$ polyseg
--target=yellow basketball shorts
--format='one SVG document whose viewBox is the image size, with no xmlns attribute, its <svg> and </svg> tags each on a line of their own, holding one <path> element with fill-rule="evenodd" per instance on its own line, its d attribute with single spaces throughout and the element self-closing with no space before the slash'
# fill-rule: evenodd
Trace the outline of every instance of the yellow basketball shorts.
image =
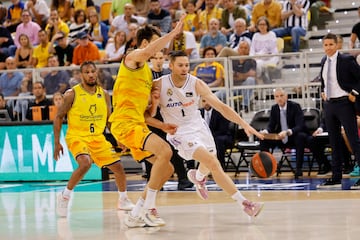
<svg viewBox="0 0 360 240">
<path fill-rule="evenodd" d="M 101 167 L 112 164 L 120 159 L 118 155 L 113 148 L 110 142 L 108 142 L 103 134 L 95 136 L 80 137 L 76 136 L 66 136 L 66 142 L 68 147 L 74 158 L 82 154 L 88 154 L 96 165 L 101 168 Z"/>
</svg>

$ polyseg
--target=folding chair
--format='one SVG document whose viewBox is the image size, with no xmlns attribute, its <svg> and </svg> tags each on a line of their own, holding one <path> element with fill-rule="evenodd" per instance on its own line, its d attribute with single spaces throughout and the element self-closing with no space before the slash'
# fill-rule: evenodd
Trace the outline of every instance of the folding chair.
<svg viewBox="0 0 360 240">
<path fill-rule="evenodd" d="M 246 167 L 250 166 L 249 165 L 249 158 L 250 158 L 255 154 L 260 151 L 260 145 L 259 141 L 239 141 L 236 146 L 240 153 L 239 160 L 236 166 L 235 176 L 235 178 L 239 172 L 240 174 L 240 168 L 244 162 Z M 258 131 L 266 128 L 268 124 L 270 116 L 270 110 L 268 109 L 264 109 L 255 113 L 250 123 L 250 125 Z"/>
</svg>

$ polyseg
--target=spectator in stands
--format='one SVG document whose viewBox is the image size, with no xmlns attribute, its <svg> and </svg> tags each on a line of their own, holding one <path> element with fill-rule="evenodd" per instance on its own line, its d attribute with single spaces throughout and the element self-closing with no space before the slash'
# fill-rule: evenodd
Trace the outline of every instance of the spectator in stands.
<svg viewBox="0 0 360 240">
<path fill-rule="evenodd" d="M 15 120 L 13 115 L 13 111 L 11 107 L 7 105 L 3 94 L 0 91 L 0 110 L 6 110 L 8 114 L 11 121 L 14 121 Z M 1 113 L 0 114 L 0 119 L 4 119 L 6 118 L 5 114 Z"/>
<path fill-rule="evenodd" d="M 38 32 L 42 29 L 41 28 L 37 23 L 32 21 L 30 14 L 28 10 L 24 10 L 22 13 L 21 17 L 22 23 L 20 23 L 16 29 L 15 39 L 14 39 L 16 47 L 20 47 L 19 38 L 20 34 L 26 34 L 29 38 L 32 45 L 35 46 L 39 44 Z"/>
<path fill-rule="evenodd" d="M 355 48 L 359 48 L 360 46 L 358 45 L 357 47 L 356 42 L 356 40 L 360 40 L 360 21 L 357 22 L 352 28 L 351 34 L 350 37 L 349 48 L 351 49 Z M 360 18 L 360 5 L 358 8 L 358 14 Z"/>
<path fill-rule="evenodd" d="M 220 87 L 224 86 L 224 71 L 223 64 L 222 66 L 219 62 L 213 61 L 205 61 L 196 66 L 192 74 L 202 80 L 210 87 Z M 217 52 L 215 48 L 213 47 L 206 47 L 203 52 L 203 58 L 216 58 Z"/>
<path fill-rule="evenodd" d="M 28 107 L 29 103 L 29 98 L 25 98 L 23 99 L 17 99 L 16 102 L 14 109 L 14 118 L 19 121 L 23 121 L 25 120 Z M 26 75 L 21 82 L 20 92 L 18 96 L 21 97 L 27 97 L 31 95 L 31 93 L 29 90 L 29 81 Z"/>
<path fill-rule="evenodd" d="M 73 70 L 72 71 L 72 76 L 69 81 L 70 88 L 71 88 L 76 85 L 80 83 L 81 81 L 81 74 L 79 70 L 75 69 Z"/>
<path fill-rule="evenodd" d="M 16 49 L 15 58 L 15 60 L 17 68 L 23 68 L 32 67 L 32 63 L 33 63 L 32 59 L 33 51 L 33 47 L 28 36 L 25 34 L 20 34 L 19 38 L 20 46 L 20 47 Z"/>
<path fill-rule="evenodd" d="M 269 21 L 270 25 L 270 29 L 281 27 L 282 22 L 281 11 L 282 6 L 281 5 L 278 1 L 274 0 L 261 0 L 254 5 L 252 13 L 251 22 L 249 29 L 252 33 L 256 31 L 256 24 L 258 20 L 258 18 L 265 16 Z"/>
<path fill-rule="evenodd" d="M 253 36 L 250 49 L 250 56 L 263 55 L 269 55 L 278 54 L 277 41 L 275 34 L 271 31 L 269 31 L 269 26 L 270 28 L 269 22 L 266 17 L 260 17 L 257 22 L 256 26 L 258 30 Z M 271 84 L 272 82 L 269 75 L 269 67 L 274 67 L 278 64 L 279 58 L 278 56 L 270 56 L 268 57 L 260 57 L 256 59 L 257 65 L 257 69 L 256 73 L 258 78 L 262 79 L 264 84 Z"/>
<path fill-rule="evenodd" d="M 329 8 L 324 1 L 314 0 L 310 0 L 310 16 L 311 16 L 308 28 L 308 30 L 317 31 L 319 26 L 319 16 L 320 12 L 324 12 L 333 13 L 334 11 L 334 9 Z M 330 2 L 330 0 L 326 1 L 329 2 Z"/>
<path fill-rule="evenodd" d="M 199 48 L 200 55 L 203 55 L 204 48 L 208 47 L 210 46 L 215 48 L 217 52 L 220 52 L 222 48 L 226 47 L 227 43 L 226 38 L 226 36 L 222 34 L 219 30 L 220 30 L 220 22 L 217 18 L 212 18 L 209 22 L 208 32 L 201 38 L 200 45 L 200 50 Z"/>
<path fill-rule="evenodd" d="M 5 97 L 12 96 L 16 96 L 20 93 L 20 89 L 22 78 L 23 80 L 24 75 L 22 72 L 18 71 L 9 71 L 11 72 L 6 72 L 1 74 L 0 79 L 0 91 Z M 5 62 L 6 70 L 16 70 L 16 63 L 15 58 L 11 56 L 7 58 Z"/>
<path fill-rule="evenodd" d="M 15 55 L 16 47 L 14 44 L 13 38 L 7 28 L 0 26 L 0 70 L 5 68 L 5 61 L 7 57 Z"/>
<path fill-rule="evenodd" d="M 34 120 L 33 111 L 34 107 L 40 107 L 41 109 L 41 120 L 49 120 L 49 106 L 53 105 L 52 104 L 52 101 L 46 98 L 46 90 L 43 83 L 40 81 L 38 81 L 33 84 L 33 87 L 32 92 L 35 98 L 35 99 L 30 101 L 29 103 L 27 112 L 26 117 L 27 120 Z"/>
<path fill-rule="evenodd" d="M 64 33 L 60 32 L 56 34 L 55 34 L 51 41 L 49 48 L 49 53 L 52 54 L 57 55 L 59 61 L 59 65 L 62 66 L 69 66 L 72 64 L 74 47 L 72 45 L 68 43 L 67 38 Z"/>
<path fill-rule="evenodd" d="M 206 101 L 207 100 L 202 100 L 203 108 L 200 109 L 201 114 L 203 118 L 204 118 L 210 129 L 215 142 L 216 147 L 217 157 L 223 169 L 225 170 L 225 153 L 228 146 L 232 146 L 233 141 L 234 141 L 233 137 L 233 133 L 230 128 L 230 121 L 224 117 L 216 110 L 211 107 Z"/>
<path fill-rule="evenodd" d="M 145 24 L 147 20 L 143 17 L 141 17 L 134 15 L 135 13 L 135 9 L 133 4 L 129 3 L 124 5 L 124 14 L 119 15 L 115 17 L 111 24 L 108 35 L 109 35 L 109 37 L 113 38 L 116 32 L 120 31 L 124 31 L 128 36 L 129 33 L 129 27 L 130 23 L 136 23 L 141 26 Z"/>
<path fill-rule="evenodd" d="M 61 31 L 62 32 L 67 36 L 68 35 L 70 30 L 69 29 L 68 25 L 63 21 L 61 19 L 58 14 L 57 10 L 52 10 L 50 14 L 50 19 L 49 17 L 48 23 L 45 29 L 47 33 L 49 40 L 50 41 L 55 34 Z"/>
<path fill-rule="evenodd" d="M 224 10 L 222 11 L 221 24 L 221 32 L 226 36 L 231 36 L 229 35 L 233 32 L 235 21 L 235 20 L 241 18 L 245 20 L 246 22 L 247 18 L 248 20 L 246 12 L 244 8 L 237 5 L 236 4 L 236 0 L 223 0 Z"/>
<path fill-rule="evenodd" d="M 246 22 L 244 19 L 240 18 L 239 18 L 234 21 L 233 33 L 230 35 L 229 39 L 229 43 L 228 45 L 231 49 L 236 50 L 238 47 L 240 42 L 242 41 L 246 41 L 250 44 L 249 45 L 251 44 L 252 33 L 249 32 L 246 28 Z"/>
<path fill-rule="evenodd" d="M 107 43 L 108 39 L 108 28 L 104 22 L 99 21 L 99 16 L 96 11 L 97 10 L 91 9 L 90 9 L 88 13 L 89 13 L 89 19 L 90 25 L 88 31 L 88 36 L 89 40 L 93 42 L 99 49 L 104 49 Z"/>
<path fill-rule="evenodd" d="M 296 147 L 296 163 L 295 180 L 303 175 L 302 168 L 304 157 L 304 152 L 305 144 L 308 134 L 305 124 L 303 111 L 298 103 L 288 100 L 288 95 L 281 87 L 274 90 L 274 97 L 276 104 L 271 107 L 269 123 L 266 129 L 259 131 L 263 134 L 273 133 L 277 134 L 277 140 L 260 140 L 260 149 L 263 151 L 267 151 L 276 147 L 280 147 L 282 149 Z"/>
<path fill-rule="evenodd" d="M 171 17 L 169 12 L 161 7 L 159 0 L 150 0 L 150 11 L 147 17 L 147 23 L 152 25 L 159 26 L 162 34 L 170 32 L 171 28 Z"/>
<path fill-rule="evenodd" d="M 186 52 L 186 53 L 190 59 L 199 59 L 200 57 L 197 47 L 196 41 L 194 36 L 192 32 L 184 31 L 183 31 L 177 35 L 171 40 L 169 44 L 165 49 L 165 54 L 169 54 L 172 51 L 182 51 Z M 178 19 L 174 19 L 172 22 L 173 29 L 176 25 L 178 21 Z"/>
<path fill-rule="evenodd" d="M 75 48 L 73 54 L 73 64 L 77 65 L 81 65 L 84 61 L 98 61 L 101 59 L 99 50 L 95 44 L 90 41 L 89 42 L 88 36 L 86 32 L 80 32 L 78 35 L 78 44 Z"/>
<path fill-rule="evenodd" d="M 110 13 L 109 18 L 109 24 L 111 25 L 114 18 L 117 16 L 124 14 L 124 8 L 126 4 L 132 4 L 132 1 L 130 0 L 112 0 L 111 3 Z"/>
<path fill-rule="evenodd" d="M 148 14 L 150 10 L 150 0 L 132 0 L 133 5 L 134 3 L 135 9 L 135 13 L 137 16 L 146 17 L 147 17 Z"/>
<path fill-rule="evenodd" d="M 125 55 L 129 53 L 131 51 L 137 48 L 137 43 L 136 39 L 137 30 L 139 29 L 139 25 L 135 23 L 130 23 L 128 27 L 129 31 L 129 34 L 127 36 L 127 42 L 125 46 Z"/>
<path fill-rule="evenodd" d="M 195 0 L 189 0 L 186 4 L 185 8 L 184 8 L 186 12 L 186 16 L 184 20 L 183 30 L 186 31 L 193 32 L 193 33 L 199 30 L 199 17 L 195 9 Z"/>
<path fill-rule="evenodd" d="M 92 10 L 96 10 L 94 1 L 92 0 L 85 0 L 87 1 L 81 0 L 73 0 L 71 6 L 71 14 L 72 18 L 74 16 L 74 12 L 79 9 L 83 9 L 87 14 L 88 16 L 89 14 L 89 10 L 94 9 Z"/>
<path fill-rule="evenodd" d="M 53 95 L 53 102 L 54 106 L 59 107 L 64 103 L 64 97 L 62 93 L 60 92 L 55 92 Z"/>
<path fill-rule="evenodd" d="M 1 1 L 0 4 L 0 25 L 2 26 L 6 20 L 7 14 L 7 7 L 5 6 L 4 5 Z"/>
<path fill-rule="evenodd" d="M 291 36 L 292 48 L 292 52 L 298 52 L 300 49 L 300 37 L 303 36 L 303 38 L 306 34 L 308 23 L 307 17 L 310 4 L 309 0 L 286 0 L 283 5 L 282 13 L 281 15 L 284 23 L 284 27 L 273 29 L 277 37 Z"/>
<path fill-rule="evenodd" d="M 199 30 L 195 32 L 194 32 L 196 39 L 200 40 L 203 36 L 204 35 L 208 32 L 210 24 L 210 20 L 214 18 L 218 20 L 220 24 L 223 9 L 216 6 L 216 0 L 205 0 L 205 10 L 202 10 L 199 15 Z"/>
<path fill-rule="evenodd" d="M 38 37 L 40 42 L 39 45 L 34 48 L 33 55 L 33 61 L 32 66 L 38 68 L 42 68 L 47 66 L 47 60 L 50 55 L 49 51 L 50 45 L 51 44 L 48 39 L 47 32 L 44 30 L 40 30 L 38 33 Z"/>
<path fill-rule="evenodd" d="M 71 1 L 69 0 L 51 0 L 50 9 L 53 10 L 57 10 L 58 14 L 60 18 L 63 22 L 67 22 L 71 20 L 72 13 L 71 10 Z"/>
<path fill-rule="evenodd" d="M 3 25 L 12 33 L 14 33 L 15 32 L 17 27 L 21 22 L 21 16 L 22 12 L 24 9 L 24 3 L 20 0 L 11 0 L 12 4 L 8 7 L 7 18 Z"/>
<path fill-rule="evenodd" d="M 113 88 L 114 83 L 114 79 L 112 75 L 108 70 L 103 68 L 99 68 L 98 71 L 98 81 L 100 85 L 100 86 L 106 90 L 112 90 Z M 116 77 L 115 75 L 114 77 Z"/>
<path fill-rule="evenodd" d="M 171 18 L 175 18 L 179 17 L 180 11 L 181 10 L 180 5 L 180 0 L 159 0 L 161 8 L 167 10 L 170 14 Z"/>
<path fill-rule="evenodd" d="M 69 73 L 65 70 L 54 69 L 56 70 L 52 70 L 45 76 L 44 81 L 44 85 L 46 90 L 46 94 L 50 94 L 50 95 L 56 92 L 64 93 L 69 87 L 68 83 L 70 79 Z M 53 55 L 48 58 L 48 62 L 47 66 L 50 67 L 59 67 L 59 61 L 57 56 Z"/>
<path fill-rule="evenodd" d="M 241 86 L 256 85 L 256 61 L 252 58 L 245 59 L 241 58 L 242 59 L 236 59 L 232 60 L 233 72 L 233 85 L 238 86 L 243 85 Z M 217 57 L 242 56 L 248 56 L 250 51 L 250 45 L 248 41 L 245 40 L 240 42 L 238 47 L 236 51 L 235 51 L 230 48 L 225 48 L 219 53 Z M 240 108 L 247 112 L 250 110 L 250 101 L 252 97 L 253 93 L 253 89 L 233 89 L 233 96 L 237 96 L 241 95 L 243 96 L 242 101 Z M 225 99 L 226 94 L 225 90 L 220 90 L 223 92 L 217 92 L 216 95 L 221 99 Z"/>
<path fill-rule="evenodd" d="M 82 9 L 78 9 L 80 10 L 75 11 L 74 16 L 74 22 L 71 23 L 69 27 L 69 31 L 68 38 L 70 44 L 74 46 L 76 46 L 77 34 L 80 32 L 85 32 L 87 31 L 89 27 L 89 23 L 87 21 L 87 16 L 84 10 Z"/>
<path fill-rule="evenodd" d="M 33 20 L 42 28 L 43 28 L 46 26 L 48 19 L 50 16 L 50 9 L 47 4 L 45 0 L 28 0 L 25 4 L 24 10 L 25 9 L 27 9 L 31 15 Z"/>
<path fill-rule="evenodd" d="M 105 62 L 108 63 L 121 62 L 122 59 L 125 53 L 126 37 L 126 33 L 123 31 L 117 31 L 112 42 L 108 42 L 108 43 L 105 49 L 106 54 L 105 55 L 104 59 L 101 59 Z"/>
</svg>

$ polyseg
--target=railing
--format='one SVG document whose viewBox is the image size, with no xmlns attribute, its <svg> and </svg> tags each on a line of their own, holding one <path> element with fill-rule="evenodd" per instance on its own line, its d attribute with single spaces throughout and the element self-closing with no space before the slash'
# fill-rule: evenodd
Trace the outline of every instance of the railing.
<svg viewBox="0 0 360 240">
<path fill-rule="evenodd" d="M 203 59 L 191 60 L 191 72 L 198 63 L 216 61 L 222 64 L 224 68 L 224 86 L 213 88 L 214 92 L 218 93 L 222 91 L 218 96 L 222 100 L 244 116 L 248 121 L 257 110 L 268 108 L 274 104 L 273 95 L 273 90 L 278 87 L 282 87 L 287 91 L 289 98 L 301 104 L 304 108 L 308 107 L 321 108 L 320 87 L 320 82 L 313 81 L 319 75 L 320 69 L 320 61 L 324 54 L 322 51 L 309 51 L 297 53 L 288 53 L 273 55 L 278 57 L 278 63 L 274 65 L 265 66 L 265 69 L 270 77 L 271 82 L 264 83 L 264 79 L 260 76 L 255 77 L 255 85 L 234 85 L 233 68 L 234 61 L 249 59 L 253 59 L 256 61 L 267 59 L 270 55 L 260 55 L 255 57 L 243 56 L 223 58 Z M 32 81 L 43 81 L 45 73 L 55 70 L 61 70 L 70 72 L 72 77 L 79 73 L 79 67 L 59 67 L 55 68 L 29 69 L 16 69 L 16 71 L 31 72 Z M 116 78 L 119 64 L 100 64 L 96 66 L 106 75 L 102 80 L 104 83 L 105 79 L 112 82 L 106 87 L 112 95 L 112 85 Z M 9 104 L 15 104 L 17 100 L 30 99 L 34 98 L 31 96 L 6 97 Z M 247 109 L 240 108 L 244 101 L 244 93 L 251 93 Z M 360 49 L 348 50 L 346 52 L 353 54 L 359 53 Z M 10 71 L 6 70 L 0 72 L 1 73 Z M 48 99 L 53 96 L 47 95 Z M 239 91 L 243 94 L 238 95 Z"/>
</svg>

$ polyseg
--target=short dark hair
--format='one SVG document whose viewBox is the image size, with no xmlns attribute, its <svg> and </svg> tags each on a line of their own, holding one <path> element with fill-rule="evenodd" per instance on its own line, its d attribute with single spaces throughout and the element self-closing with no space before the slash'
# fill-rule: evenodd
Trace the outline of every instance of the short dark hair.
<svg viewBox="0 0 360 240">
<path fill-rule="evenodd" d="M 327 33 L 323 38 L 322 40 L 324 41 L 326 39 L 330 39 L 331 41 L 331 39 L 335 41 L 336 45 L 338 41 L 337 40 L 337 35 L 332 33 Z"/>
<path fill-rule="evenodd" d="M 202 58 L 205 58 L 206 53 L 209 51 L 213 51 L 215 54 L 216 57 L 217 53 L 217 52 L 215 48 L 211 46 L 207 46 L 209 47 L 204 48 L 202 56 Z"/>
<path fill-rule="evenodd" d="M 82 73 L 83 68 L 90 65 L 93 66 L 96 70 L 96 64 L 92 61 L 84 61 L 80 66 L 80 72 Z"/>
<path fill-rule="evenodd" d="M 260 21 L 265 21 L 265 22 L 267 26 L 267 31 L 270 31 L 270 27 L 271 28 L 269 20 L 264 16 L 260 16 L 262 17 L 259 17 L 256 23 L 256 27 L 258 25 Z"/>
<path fill-rule="evenodd" d="M 174 62 L 175 61 L 177 57 L 187 57 L 187 55 L 185 51 L 179 50 L 181 51 L 171 51 L 168 56 L 169 56 L 170 62 Z"/>
<path fill-rule="evenodd" d="M 0 92 L 0 99 L 4 99 L 4 94 Z"/>
<path fill-rule="evenodd" d="M 137 37 L 137 46 L 138 48 L 141 44 L 143 40 L 148 40 L 146 41 L 150 42 L 153 36 L 156 35 L 159 37 L 161 37 L 161 35 L 159 31 L 154 27 L 150 25 L 145 25 L 145 26 L 139 29 L 138 28 L 136 39 Z"/>
<path fill-rule="evenodd" d="M 45 86 L 43 82 L 41 81 L 35 81 L 33 85 L 34 87 L 36 83 L 37 84 L 39 84 L 43 87 L 41 88 L 45 88 Z"/>
</svg>

